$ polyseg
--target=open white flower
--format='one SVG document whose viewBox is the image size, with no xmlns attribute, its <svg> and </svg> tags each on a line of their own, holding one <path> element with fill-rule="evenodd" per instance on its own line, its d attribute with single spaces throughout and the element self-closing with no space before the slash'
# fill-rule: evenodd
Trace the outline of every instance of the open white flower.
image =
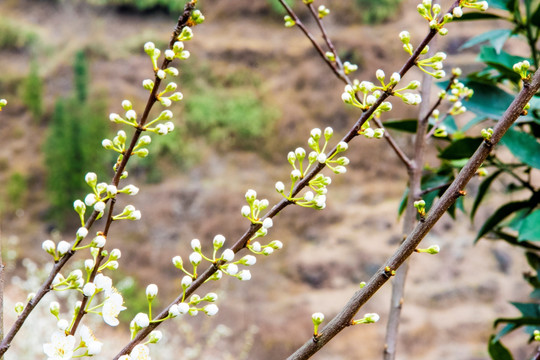
<svg viewBox="0 0 540 360">
<path fill-rule="evenodd" d="M 51 343 L 43 344 L 43 349 L 44 353 L 48 356 L 48 360 L 67 360 L 72 358 L 74 350 L 75 342 L 75 337 L 71 335 L 66 336 L 63 332 L 58 331 L 54 333 L 51 337 Z"/>
<path fill-rule="evenodd" d="M 137 344 L 133 349 L 130 354 L 131 359 L 136 360 L 151 360 L 149 347 L 147 345 L 141 344 Z"/>
<path fill-rule="evenodd" d="M 123 298 L 121 294 L 115 291 L 112 291 L 105 301 L 102 310 L 102 315 L 104 322 L 111 326 L 116 326 L 119 324 L 119 320 L 117 318 L 120 312 L 126 309 L 123 305 Z"/>
<path fill-rule="evenodd" d="M 86 325 L 82 325 L 79 334 L 83 343 L 86 345 L 88 353 L 91 356 L 96 355 L 100 353 L 103 345 L 103 343 L 97 340 L 90 328 L 89 329 Z"/>
</svg>

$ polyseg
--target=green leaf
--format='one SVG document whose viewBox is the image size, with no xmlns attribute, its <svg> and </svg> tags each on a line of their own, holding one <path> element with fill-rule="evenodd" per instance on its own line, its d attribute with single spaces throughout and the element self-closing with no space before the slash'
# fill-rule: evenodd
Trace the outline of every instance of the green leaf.
<svg viewBox="0 0 540 360">
<path fill-rule="evenodd" d="M 527 249 L 531 249 L 536 251 L 540 251 L 540 247 L 537 246 L 531 243 L 525 241 L 523 242 L 519 242 L 517 241 L 517 237 L 502 231 L 496 230 L 492 232 L 496 237 L 505 241 L 512 245 L 520 247 Z"/>
<path fill-rule="evenodd" d="M 491 67 L 499 72 L 503 78 L 507 78 L 511 80 L 515 83 L 518 83 L 520 80 L 520 75 L 513 71 L 513 65 L 520 61 L 527 60 L 532 63 L 533 63 L 531 59 L 512 55 L 502 50 L 498 52 L 491 46 L 482 46 L 477 60 L 484 62 Z"/>
<path fill-rule="evenodd" d="M 527 133 L 510 128 L 501 140 L 501 143 L 507 147 L 512 153 L 517 158 L 524 163 L 535 168 L 540 169 L 540 144 L 535 137 Z"/>
<path fill-rule="evenodd" d="M 472 38 L 463 44 L 459 49 L 460 50 L 465 49 L 484 42 L 489 41 L 495 50 L 498 55 L 501 51 L 503 46 L 506 41 L 512 34 L 512 30 L 508 29 L 497 29 L 490 31 L 486 32 Z"/>
<path fill-rule="evenodd" d="M 522 223 L 520 227 L 519 232 L 518 241 L 540 241 L 540 209 L 537 209 L 527 216 Z"/>
<path fill-rule="evenodd" d="M 538 270 L 540 269 L 540 256 L 533 252 L 526 252 L 525 256 L 526 256 L 528 264 L 533 268 L 533 269 Z"/>
<path fill-rule="evenodd" d="M 540 5 L 532 15 L 530 20 L 531 24 L 537 27 L 540 27 Z"/>
<path fill-rule="evenodd" d="M 511 11 L 515 8 L 515 4 L 516 0 L 490 0 L 489 2 L 489 6 L 494 8 L 498 8 L 504 10 Z"/>
<path fill-rule="evenodd" d="M 467 80 L 463 83 L 474 91 L 474 95 L 465 104 L 467 109 L 482 117 L 487 117 L 495 119 L 499 119 L 512 102 L 514 97 L 496 86 L 490 84 Z"/>
<path fill-rule="evenodd" d="M 476 242 L 483 236 L 494 229 L 497 225 L 510 215 L 515 212 L 520 210 L 531 206 L 531 203 L 528 201 L 519 201 L 507 203 L 497 209 L 486 221 L 482 226 L 477 235 L 474 242 Z"/>
<path fill-rule="evenodd" d="M 511 354 L 507 348 L 498 340 L 495 341 L 495 335 L 492 335 L 489 340 L 488 345 L 488 350 L 489 354 L 493 360 L 513 360 L 513 358 Z"/>
<path fill-rule="evenodd" d="M 383 123 L 384 127 L 388 129 L 392 129 L 405 132 L 414 133 L 416 132 L 418 120 L 416 119 L 404 119 L 400 120 L 392 120 L 386 121 Z"/>
<path fill-rule="evenodd" d="M 466 158 L 470 158 L 480 145 L 484 139 L 481 138 L 464 138 L 453 142 L 440 153 L 439 156 L 440 158 L 448 160 L 454 160 Z"/>
<path fill-rule="evenodd" d="M 502 170 L 498 170 L 484 179 L 481 183 L 478 190 L 478 193 L 474 201 L 471 211 L 470 216 L 471 220 L 475 218 L 474 217 L 477 211 L 479 206 L 492 183 L 496 178 L 498 176 L 503 172 Z"/>
<path fill-rule="evenodd" d="M 515 307 L 522 313 L 523 317 L 531 317 L 535 318 L 540 319 L 540 305 L 535 303 L 529 303 L 511 302 L 511 304 Z"/>
</svg>

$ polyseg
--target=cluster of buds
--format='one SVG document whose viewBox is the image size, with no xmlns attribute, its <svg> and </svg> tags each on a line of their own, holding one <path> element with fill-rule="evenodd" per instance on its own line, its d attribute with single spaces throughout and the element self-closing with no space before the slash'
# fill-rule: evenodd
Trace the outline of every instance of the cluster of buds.
<svg viewBox="0 0 540 360">
<path fill-rule="evenodd" d="M 112 280 L 108 277 L 100 273 L 96 277 L 92 283 L 88 281 L 90 274 L 87 272 L 86 283 L 81 270 L 73 270 L 66 279 L 59 273 L 53 281 L 52 286 L 53 290 L 60 291 L 71 289 L 75 289 L 83 293 L 84 296 L 88 298 L 84 311 L 90 313 L 95 313 L 101 315 L 105 323 L 111 326 L 116 326 L 120 323 L 117 318 L 120 312 L 126 309 L 123 305 L 123 298 L 112 285 Z M 60 317 L 60 305 L 57 301 L 50 302 L 49 311 L 56 318 L 59 331 L 55 332 L 51 338 L 51 343 L 44 344 L 43 348 L 46 355 L 51 358 L 59 354 L 70 354 L 73 356 L 75 351 L 79 350 L 84 352 L 76 356 L 91 356 L 99 354 L 102 348 L 102 343 L 97 340 L 90 328 L 82 324 L 78 334 L 80 339 L 77 346 L 77 338 L 72 335 L 67 335 L 72 329 L 74 319 L 81 309 L 82 303 L 77 302 L 72 314 L 73 318 L 72 322 Z M 91 304 L 95 297 L 99 293 L 104 294 L 104 300 L 96 306 Z"/>
<path fill-rule="evenodd" d="M 414 202 L 414 206 L 417 210 L 418 214 L 422 217 L 424 217 L 426 214 L 426 210 L 425 205 L 426 207 L 426 202 L 423 200 L 419 200 Z"/>
<path fill-rule="evenodd" d="M 446 74 L 443 68 L 443 62 L 447 56 L 444 52 L 438 52 L 431 57 L 417 61 L 416 64 L 422 71 L 432 76 L 437 79 L 443 78 Z"/>
<path fill-rule="evenodd" d="M 382 91 L 386 90 L 386 86 L 375 86 L 373 82 L 365 81 L 359 82 L 358 80 L 354 80 L 352 85 L 346 85 L 342 94 L 342 101 L 346 104 L 352 105 L 365 111 L 375 104 L 382 94 Z M 375 111 L 374 116 L 380 115 L 380 113 L 390 111 L 393 105 L 389 102 L 382 102 Z M 384 72 L 381 70 L 377 70 L 377 78 L 381 77 L 384 83 Z M 394 80 L 398 79 L 394 76 Z"/>
<path fill-rule="evenodd" d="M 349 74 L 353 72 L 358 70 L 358 65 L 350 63 L 349 61 L 345 61 L 343 64 L 343 69 L 344 73 L 348 75 Z M 335 61 L 335 56 L 333 56 L 333 57 Z M 330 52 L 330 54 L 331 54 L 333 55 L 334 54 Z M 334 61 L 332 60 L 328 59 L 331 61 Z"/>
<path fill-rule="evenodd" d="M 266 199 L 257 200 L 257 193 L 254 189 L 250 189 L 245 193 L 245 198 L 248 205 L 244 205 L 241 209 L 241 215 L 249 219 L 252 223 L 256 223 L 263 224 L 263 227 L 268 228 L 272 227 L 270 217 L 265 226 L 261 220 L 260 215 L 261 211 L 266 209 L 269 205 L 269 201 Z"/>
<path fill-rule="evenodd" d="M 403 43 L 403 47 L 404 51 L 411 55 L 413 54 L 414 48 L 412 44 L 410 43 L 411 37 L 410 32 L 405 30 L 400 32 L 399 36 L 402 43 Z M 427 53 L 428 46 L 427 48 L 427 46 L 423 49 L 423 53 Z"/>
<path fill-rule="evenodd" d="M 288 15 L 285 15 L 284 18 L 284 23 L 285 27 L 292 27 L 296 25 L 296 24 L 295 20 Z"/>
<path fill-rule="evenodd" d="M 514 64 L 513 67 L 514 72 L 518 73 L 520 76 L 522 80 L 526 80 L 530 78 L 530 74 L 528 74 L 528 71 L 530 67 L 531 66 L 529 61 L 525 60 Z"/>
<path fill-rule="evenodd" d="M 493 133 L 493 129 L 492 128 L 488 128 L 486 129 L 482 129 L 481 131 L 481 135 L 485 140 L 490 141 L 492 137 Z"/>
<path fill-rule="evenodd" d="M 325 6 L 324 5 L 320 5 L 317 10 L 318 10 L 318 17 L 319 19 L 323 19 L 325 17 L 330 14 L 330 10 Z"/>
<path fill-rule="evenodd" d="M 331 179 L 321 174 L 319 174 L 309 181 L 309 186 L 314 192 L 308 191 L 301 197 L 293 197 L 294 188 L 297 183 L 302 180 L 312 165 L 317 163 L 326 165 L 336 174 L 341 174 L 346 172 L 346 167 L 350 162 L 348 158 L 343 156 L 337 156 L 348 149 L 348 144 L 342 141 L 336 146 L 336 150 L 328 156 L 325 153 L 330 140 L 333 135 L 333 128 L 327 127 L 323 132 L 318 128 L 312 129 L 308 143 L 312 151 L 307 155 L 305 149 L 300 147 L 293 151 L 289 152 L 287 158 L 293 169 L 291 172 L 291 183 L 289 191 L 285 193 L 285 186 L 283 182 L 279 181 L 275 184 L 276 191 L 286 198 L 286 199 L 304 207 L 309 207 L 317 209 L 324 209 L 326 206 L 326 201 L 327 185 L 331 184 Z M 321 148 L 320 140 L 324 135 L 324 143 Z M 304 166 L 304 159 L 307 157 L 308 162 L 307 166 Z"/>
</svg>

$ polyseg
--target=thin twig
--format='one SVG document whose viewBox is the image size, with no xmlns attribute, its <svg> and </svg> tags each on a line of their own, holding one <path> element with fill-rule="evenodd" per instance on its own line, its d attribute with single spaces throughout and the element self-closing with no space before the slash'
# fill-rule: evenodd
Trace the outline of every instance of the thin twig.
<svg viewBox="0 0 540 360">
<path fill-rule="evenodd" d="M 429 188 L 423 190 L 418 194 L 420 194 L 420 198 L 427 194 L 437 190 L 440 190 L 446 188 L 450 185 L 451 185 L 451 182 L 447 182 L 449 183 L 442 184 Z"/>
<path fill-rule="evenodd" d="M 330 38 L 322 21 L 318 16 L 313 4 L 307 4 L 310 11 L 318 26 L 327 45 L 334 55 L 335 59 L 335 63 L 329 60 L 324 52 L 315 39 L 315 38 L 303 24 L 295 13 L 284 0 L 278 0 L 294 20 L 296 24 L 310 41 L 324 61 L 328 64 L 335 75 L 346 84 L 353 85 L 350 77 L 346 74 L 341 60 L 333 43 Z M 411 161 L 393 138 L 390 133 L 384 130 L 384 137 L 399 158 L 408 169 L 411 165 Z M 378 127 L 384 129 L 383 125 L 378 118 L 373 118 L 374 121 Z"/>
<path fill-rule="evenodd" d="M 527 82 L 496 125 L 491 139 L 483 142 L 462 169 L 450 187 L 430 210 L 424 222 L 420 222 L 396 251 L 370 280 L 365 287 L 355 293 L 344 307 L 322 330 L 316 343 L 311 338 L 287 359 L 292 360 L 308 359 L 344 329 L 350 325 L 351 321 L 360 309 L 389 279 L 388 269 L 397 270 L 414 251 L 422 240 L 429 232 L 451 205 L 462 195 L 461 191 L 474 175 L 476 171 L 483 163 L 493 148 L 521 114 L 525 106 L 540 88 L 540 71 L 534 75 L 531 82 Z"/>
</svg>

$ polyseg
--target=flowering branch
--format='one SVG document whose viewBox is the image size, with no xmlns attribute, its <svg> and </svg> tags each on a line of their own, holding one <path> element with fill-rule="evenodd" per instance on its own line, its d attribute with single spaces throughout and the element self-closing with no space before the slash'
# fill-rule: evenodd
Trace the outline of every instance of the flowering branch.
<svg viewBox="0 0 540 360">
<path fill-rule="evenodd" d="M 531 81 L 524 81 L 523 88 L 505 112 L 493 130 L 493 134 L 489 140 L 485 139 L 438 202 L 432 207 L 424 221 L 419 223 L 407 237 L 398 249 L 385 263 L 361 290 L 357 291 L 339 313 L 320 331 L 316 342 L 310 339 L 287 359 L 292 360 L 308 359 L 340 332 L 350 325 L 353 318 L 364 304 L 386 283 L 391 276 L 415 250 L 422 240 L 454 202 L 463 194 L 462 190 L 470 180 L 495 146 L 510 127 L 518 118 L 531 98 L 540 88 L 540 72 L 536 72 Z"/>
<path fill-rule="evenodd" d="M 78 230 L 77 237 L 72 246 L 68 244 L 65 252 L 58 252 L 58 258 L 55 251 L 55 263 L 48 277 L 39 289 L 22 310 L 8 333 L 2 340 L 0 344 L 0 357 L 9 349 L 11 342 L 22 326 L 32 311 L 44 296 L 47 293 L 52 290 L 52 285 L 62 269 L 75 253 L 78 250 L 74 247 L 81 242 L 97 219 L 102 216 L 104 207 L 112 198 L 105 227 L 101 234 L 105 239 L 110 226 L 113 220 L 112 213 L 115 201 L 113 196 L 104 200 L 102 205 L 94 210 L 87 221 L 84 224 L 83 212 L 79 212 L 84 227 Z M 159 70 L 155 68 L 156 72 L 154 84 L 146 105 L 144 112 L 138 123 L 129 124 L 136 126 L 136 130 L 134 134 L 128 149 L 122 152 L 121 159 L 115 167 L 115 174 L 112 180 L 112 184 L 116 189 L 120 180 L 125 174 L 125 168 L 131 156 L 135 154 L 134 150 L 141 136 L 141 133 L 145 130 L 145 125 L 153 105 L 158 99 L 157 93 L 162 78 L 159 72 L 167 68 L 172 59 L 166 57 L 163 62 Z M 191 14 L 196 4 L 196 0 L 186 3 L 183 14 L 179 17 L 177 25 L 173 33 L 171 43 L 171 48 L 183 29 L 194 24 L 190 22 Z M 70 331 L 71 334 L 75 333 L 76 329 L 82 318 L 86 313 L 85 306 L 89 296 L 85 294 L 81 305 Z M 104 257 L 101 246 L 100 250 L 89 279 L 90 283 L 94 280 L 97 273 L 100 268 L 100 263 Z M 84 229 L 84 236 L 80 236 L 81 229 Z"/>
</svg>

